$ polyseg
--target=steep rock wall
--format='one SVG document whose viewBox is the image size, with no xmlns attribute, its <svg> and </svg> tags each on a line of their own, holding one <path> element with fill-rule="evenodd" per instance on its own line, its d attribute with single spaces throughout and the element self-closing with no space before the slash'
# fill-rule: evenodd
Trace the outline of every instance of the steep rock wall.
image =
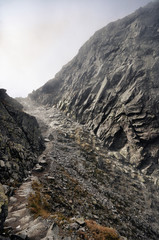
<svg viewBox="0 0 159 240">
<path fill-rule="evenodd" d="M 104 145 L 114 153 L 119 152 L 118 156 L 120 160 L 129 162 L 147 174 L 151 174 L 158 175 L 158 161 L 159 153 L 158 149 L 159 139 L 159 91 L 158 93 L 159 83 L 158 79 L 159 73 L 159 14 L 159 2 L 155 2 L 149 4 L 145 7 L 138 10 L 134 13 L 122 19 L 112 23 L 95 33 L 93 37 L 88 41 L 84 45 L 79 51 L 78 55 L 61 70 L 55 77 L 39 89 L 31 94 L 30 97 L 35 100 L 46 105 L 55 105 L 80 122 L 84 124 L 88 124 L 102 141 Z"/>
</svg>

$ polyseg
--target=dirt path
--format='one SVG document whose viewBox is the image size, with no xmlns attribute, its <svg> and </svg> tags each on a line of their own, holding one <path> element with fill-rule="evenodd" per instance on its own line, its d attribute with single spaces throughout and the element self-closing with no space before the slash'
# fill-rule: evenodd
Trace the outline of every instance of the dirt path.
<svg viewBox="0 0 159 240">
<path fill-rule="evenodd" d="M 38 119 L 42 132 L 45 142 L 46 148 L 42 155 L 39 158 L 39 162 L 44 161 L 44 163 L 39 165 L 43 167 L 43 171 L 38 171 L 39 163 L 35 167 L 35 172 L 33 169 L 32 175 L 26 179 L 26 181 L 21 185 L 19 189 L 17 189 L 13 197 L 10 198 L 9 205 L 9 209 L 8 216 L 6 220 L 5 226 L 12 228 L 14 233 L 24 238 L 27 236 L 31 239 L 37 240 L 41 239 L 46 236 L 48 230 L 52 223 L 51 221 L 40 218 L 34 219 L 33 215 L 31 215 L 29 210 L 27 206 L 28 206 L 28 198 L 30 193 L 33 192 L 32 185 L 34 181 L 38 182 L 40 178 L 44 177 L 50 166 L 50 159 L 52 159 L 51 153 L 56 151 L 56 145 L 57 131 L 63 127 L 64 132 L 65 127 L 65 123 L 62 127 L 61 123 L 63 119 L 61 118 L 62 114 L 55 109 L 46 110 L 42 107 L 35 107 L 37 106 L 32 107 L 32 103 L 26 103 L 27 108 L 26 110 L 29 114 L 34 115 Z M 68 121 L 67 125 L 70 122 Z M 50 138 L 51 140 L 47 139 Z"/>
<path fill-rule="evenodd" d="M 73 153 L 76 157 L 76 153 L 74 151 L 74 146 L 69 146 L 67 135 L 73 135 L 75 131 L 82 127 L 77 123 L 72 121 L 65 116 L 61 112 L 54 108 L 45 108 L 41 106 L 36 106 L 31 101 L 24 102 L 24 110 L 30 114 L 35 116 L 39 123 L 45 142 L 46 148 L 42 155 L 38 158 L 39 164 L 36 165 L 31 174 L 15 193 L 13 197 L 10 198 L 9 205 L 9 209 L 8 216 L 6 220 L 5 226 L 13 229 L 13 233 L 22 237 L 25 239 L 26 236 L 33 240 L 38 240 L 44 238 L 47 234 L 50 227 L 54 221 L 48 219 L 44 219 L 40 217 L 35 219 L 28 209 L 28 198 L 31 192 L 33 192 L 32 185 L 34 181 L 38 182 L 42 179 L 45 181 L 54 177 L 57 179 L 62 178 L 63 180 L 63 172 L 62 161 L 65 160 L 67 164 L 70 164 L 67 159 L 73 156 L 71 150 L 72 149 L 74 153 Z M 70 148 L 70 156 L 68 157 L 68 155 L 66 147 Z M 80 153 L 79 148 L 77 150 L 78 156 Z M 43 170 L 41 172 L 41 166 Z"/>
</svg>

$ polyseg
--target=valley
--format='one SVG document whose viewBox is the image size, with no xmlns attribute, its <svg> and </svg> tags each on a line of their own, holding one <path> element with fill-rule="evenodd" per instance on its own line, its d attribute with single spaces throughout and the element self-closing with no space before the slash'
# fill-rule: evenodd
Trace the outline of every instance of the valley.
<svg viewBox="0 0 159 240">
<path fill-rule="evenodd" d="M 8 96 L 5 89 L 0 89 L 0 240 L 155 240 L 159 239 L 159 137 L 159 67 L 159 1 L 154 1 L 123 18 L 109 24 L 96 32 L 79 50 L 78 54 L 58 72 L 55 76 L 38 89 L 29 94 L 27 98 L 20 98 L 14 99 Z"/>
</svg>

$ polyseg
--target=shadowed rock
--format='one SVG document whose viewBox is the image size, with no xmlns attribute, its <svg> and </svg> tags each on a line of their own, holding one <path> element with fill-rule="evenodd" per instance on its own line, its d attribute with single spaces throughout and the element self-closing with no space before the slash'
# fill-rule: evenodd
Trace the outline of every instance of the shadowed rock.
<svg viewBox="0 0 159 240">
<path fill-rule="evenodd" d="M 0 181 L 6 184 L 6 182 L 12 186 L 15 182 L 21 182 L 22 179 L 27 176 L 29 170 L 33 168 L 33 167 L 37 161 L 37 156 L 43 151 L 44 147 L 42 136 L 41 138 L 39 127 L 35 117 L 29 115 L 23 111 L 23 106 L 14 99 L 8 96 L 5 89 L 0 89 Z"/>
</svg>

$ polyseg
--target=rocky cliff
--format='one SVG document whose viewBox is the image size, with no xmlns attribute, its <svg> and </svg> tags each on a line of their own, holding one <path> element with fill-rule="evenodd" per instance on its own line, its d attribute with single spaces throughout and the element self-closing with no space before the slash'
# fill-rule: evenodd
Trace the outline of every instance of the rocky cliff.
<svg viewBox="0 0 159 240">
<path fill-rule="evenodd" d="M 97 136 L 102 140 L 105 147 L 112 151 L 112 155 L 118 153 L 118 159 L 130 163 L 147 174 L 158 175 L 158 161 L 159 153 L 158 149 L 159 139 L 159 91 L 158 93 L 159 83 L 158 79 L 159 73 L 159 60 L 159 2 L 152 2 L 145 7 L 139 9 L 134 13 L 120 20 L 111 23 L 97 32 L 84 44 L 75 58 L 65 66 L 62 69 L 56 76 L 39 89 L 30 95 L 31 98 L 43 104 L 56 105 L 61 109 L 81 123 L 86 124 L 91 127 Z"/>
<path fill-rule="evenodd" d="M 43 140 L 40 134 L 39 126 L 35 118 L 29 115 L 23 111 L 23 106 L 15 100 L 9 97 L 4 89 L 0 89 L 0 182 L 3 184 L 7 184 L 10 186 L 14 186 L 19 183 L 21 183 L 22 179 L 28 175 L 29 170 L 31 170 L 37 161 L 37 157 L 44 149 L 44 145 Z"/>
</svg>

